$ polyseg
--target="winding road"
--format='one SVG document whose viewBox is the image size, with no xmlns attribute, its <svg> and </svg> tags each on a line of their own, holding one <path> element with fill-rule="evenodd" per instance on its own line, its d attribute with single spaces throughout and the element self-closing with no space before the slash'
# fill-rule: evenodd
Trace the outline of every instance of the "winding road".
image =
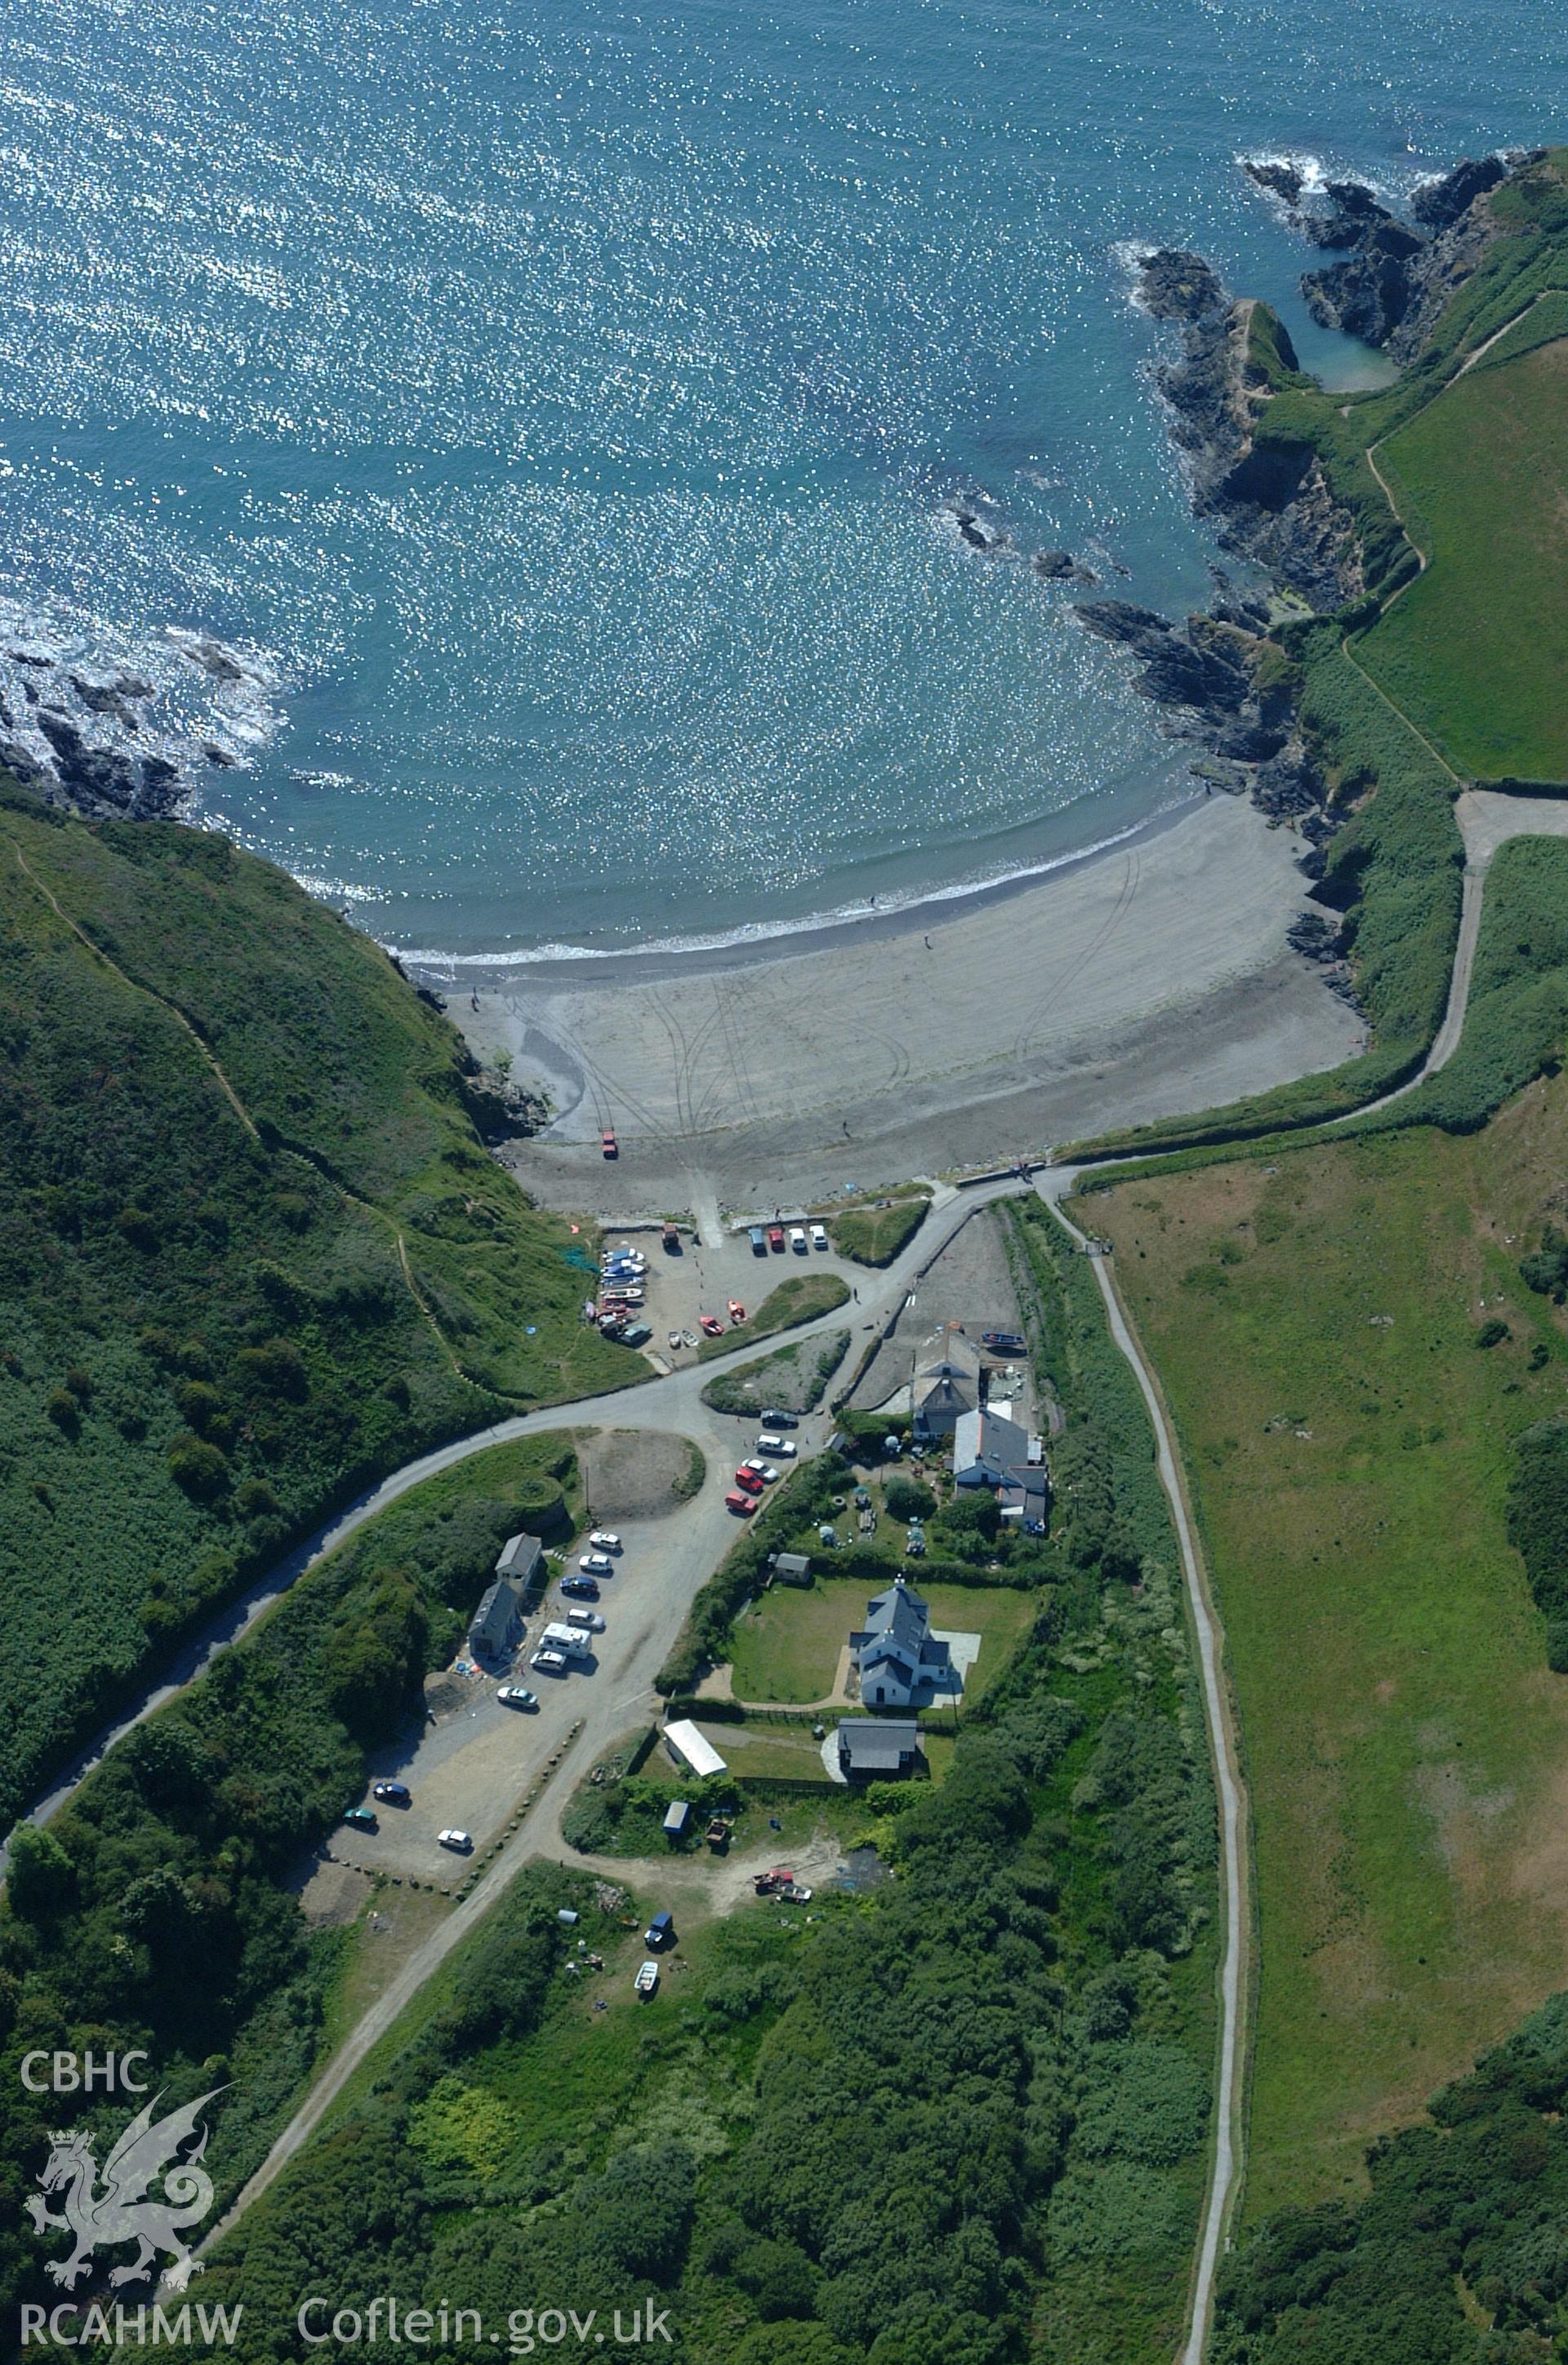
<svg viewBox="0 0 1568 2365">
<path fill-rule="evenodd" d="M 758 1353 L 755 1340 L 712 1362 L 501 1421 L 416 1459 L 365 1493 L 274 1568 L 252 1592 L 219 1616 L 29 1810 L 42 1824 L 63 1807 L 101 1756 L 248 1631 L 304 1572 L 422 1481 L 501 1443 L 554 1429 L 607 1428 L 678 1432 L 700 1444 L 714 1467 L 693 1506 L 686 1566 L 610 1680 L 554 1747 L 560 1762 L 472 1893 L 476 1911 L 454 1911 L 424 1943 L 354 2027 L 207 2243 L 226 2234 L 300 2149 L 372 2050 L 428 1979 L 530 1859 L 560 1850 L 560 1816 L 571 1785 L 565 1760 L 600 1749 L 650 1696 L 650 1679 L 690 1599 L 731 1540 L 719 1469 L 734 1447 L 734 1424 L 702 1404 L 701 1390 L 716 1373 Z M 1225 1906 L 1213 2161 L 1191 2286 L 1182 2365 L 1201 2365 L 1211 2319 L 1215 2272 L 1238 2188 L 1243 2143 L 1241 2071 L 1249 1994 L 1247 1803 L 1223 1662 L 1223 1636 L 1198 1545 L 1172 1428 L 1155 1372 L 1145 1356 L 1116 1289 L 1112 1265 L 1063 1210 L 1084 1169 L 1043 1166 L 1027 1184 L 1014 1172 L 939 1191 L 925 1226 L 884 1272 L 861 1275 L 851 1359 L 894 1319 L 923 1275 L 976 1211 L 1032 1187 L 1092 1265 L 1114 1343 L 1131 1365 L 1154 1430 L 1159 1474 L 1171 1510 L 1199 1659 L 1208 1736 L 1217 1790 Z M 1568 805 L 1470 791 L 1457 804 L 1467 856 L 1461 923 L 1446 1015 L 1418 1074 L 1386 1101 L 1399 1097 L 1447 1063 L 1461 1039 L 1472 980 L 1486 869 L 1497 846 L 1518 833 L 1568 834 Z M 842 1306 L 787 1334 L 793 1342 L 846 1327 Z"/>
</svg>

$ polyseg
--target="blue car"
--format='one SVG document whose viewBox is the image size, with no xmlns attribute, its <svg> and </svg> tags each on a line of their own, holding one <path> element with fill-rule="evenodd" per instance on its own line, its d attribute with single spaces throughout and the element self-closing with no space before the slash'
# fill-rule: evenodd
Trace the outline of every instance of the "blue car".
<svg viewBox="0 0 1568 2365">
<path fill-rule="evenodd" d="M 600 1589 L 597 1581 L 589 1577 L 577 1575 L 564 1577 L 561 1581 L 560 1589 L 563 1595 L 572 1598 L 587 1600 L 598 1600 L 600 1597 Z"/>
</svg>

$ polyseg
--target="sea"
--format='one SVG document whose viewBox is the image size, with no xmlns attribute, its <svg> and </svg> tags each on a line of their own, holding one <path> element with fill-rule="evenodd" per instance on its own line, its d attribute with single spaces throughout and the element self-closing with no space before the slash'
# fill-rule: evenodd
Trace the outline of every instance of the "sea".
<svg viewBox="0 0 1568 2365">
<path fill-rule="evenodd" d="M 1154 243 L 1199 248 L 1235 288 L 1276 301 L 1308 366 L 1351 385 L 1371 357 L 1311 327 L 1295 289 L 1311 258 L 1237 160 L 1289 154 L 1400 195 L 1463 154 L 1568 136 L 1568 16 L 1539 0 L 12 0 L 0 24 L 0 632 L 133 666 L 181 703 L 172 652 L 206 634 L 243 654 L 248 701 L 228 741 L 240 764 L 194 768 L 194 813 L 282 864 L 386 943 L 453 963 L 731 940 L 1040 869 L 1144 825 L 1193 794 L 1184 752 L 1158 735 L 1119 656 L 1073 622 L 1074 588 L 1041 580 L 1032 553 L 1068 549 L 1113 593 L 1180 612 L 1210 598 L 1215 550 L 1191 516 L 1151 376 L 1172 340 L 1131 300 L 1136 254 Z M 982 555 L 958 528 L 963 508 L 1007 547 Z"/>
</svg>

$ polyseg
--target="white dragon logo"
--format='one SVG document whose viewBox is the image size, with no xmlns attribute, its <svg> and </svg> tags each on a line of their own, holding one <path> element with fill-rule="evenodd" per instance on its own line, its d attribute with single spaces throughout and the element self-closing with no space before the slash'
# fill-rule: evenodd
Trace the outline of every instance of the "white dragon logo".
<svg viewBox="0 0 1568 2365">
<path fill-rule="evenodd" d="M 213 2185 L 200 2163 L 207 2148 L 207 2130 L 185 2160 L 176 2158 L 182 2144 L 197 2132 L 199 2115 L 221 2087 L 153 2124 L 151 2115 L 162 2095 L 155 2095 L 122 2132 L 104 2165 L 101 2191 L 90 2128 L 53 2132 L 50 2156 L 38 2180 L 45 2195 L 64 2190 L 63 2214 L 53 2214 L 36 2194 L 26 2204 L 37 2234 L 69 2231 L 76 2245 L 69 2259 L 46 2262 L 48 2275 L 69 2289 L 87 2269 L 94 2249 L 135 2240 L 140 2246 L 137 2259 L 110 2272 L 112 2287 L 148 2278 L 159 2250 L 169 2252 L 174 2261 L 165 2277 L 171 2290 L 184 2290 L 192 2273 L 202 2271 L 178 2230 L 200 2223 L 212 2205 Z M 161 2177 L 163 2199 L 143 2197 Z"/>
</svg>

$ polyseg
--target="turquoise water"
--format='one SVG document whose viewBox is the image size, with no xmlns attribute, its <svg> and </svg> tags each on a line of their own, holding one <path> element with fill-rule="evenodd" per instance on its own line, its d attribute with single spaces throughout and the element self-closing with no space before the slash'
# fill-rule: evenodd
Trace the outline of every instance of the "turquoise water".
<svg viewBox="0 0 1568 2365">
<path fill-rule="evenodd" d="M 1304 151 L 1398 189 L 1468 151 L 1564 134 L 1568 34 L 1539 0 L 1492 0 L 1477 27 L 1433 0 L 1316 9 L 1236 0 L 857 0 L 784 7 L 453 0 L 32 0 L 0 17 L 0 455 L 7 512 L 0 594 L 131 650 L 175 624 L 251 644 L 278 682 L 246 770 L 210 776 L 206 810 L 402 946 L 460 952 L 718 934 L 1022 868 L 1108 835 L 1187 792 L 1182 761 L 1125 691 L 1118 659 L 1066 622 L 1068 593 L 965 547 L 944 504 L 983 495 L 1024 550 L 1063 544 L 1135 598 L 1178 609 L 1206 597 L 1208 546 L 1188 517 L 1147 375 L 1160 336 L 1130 308 L 1125 241 L 1195 243 L 1240 287 L 1291 299 L 1302 252 L 1234 167 L 1238 152 Z M 1306 329 L 1307 359 L 1346 365 Z"/>
</svg>

